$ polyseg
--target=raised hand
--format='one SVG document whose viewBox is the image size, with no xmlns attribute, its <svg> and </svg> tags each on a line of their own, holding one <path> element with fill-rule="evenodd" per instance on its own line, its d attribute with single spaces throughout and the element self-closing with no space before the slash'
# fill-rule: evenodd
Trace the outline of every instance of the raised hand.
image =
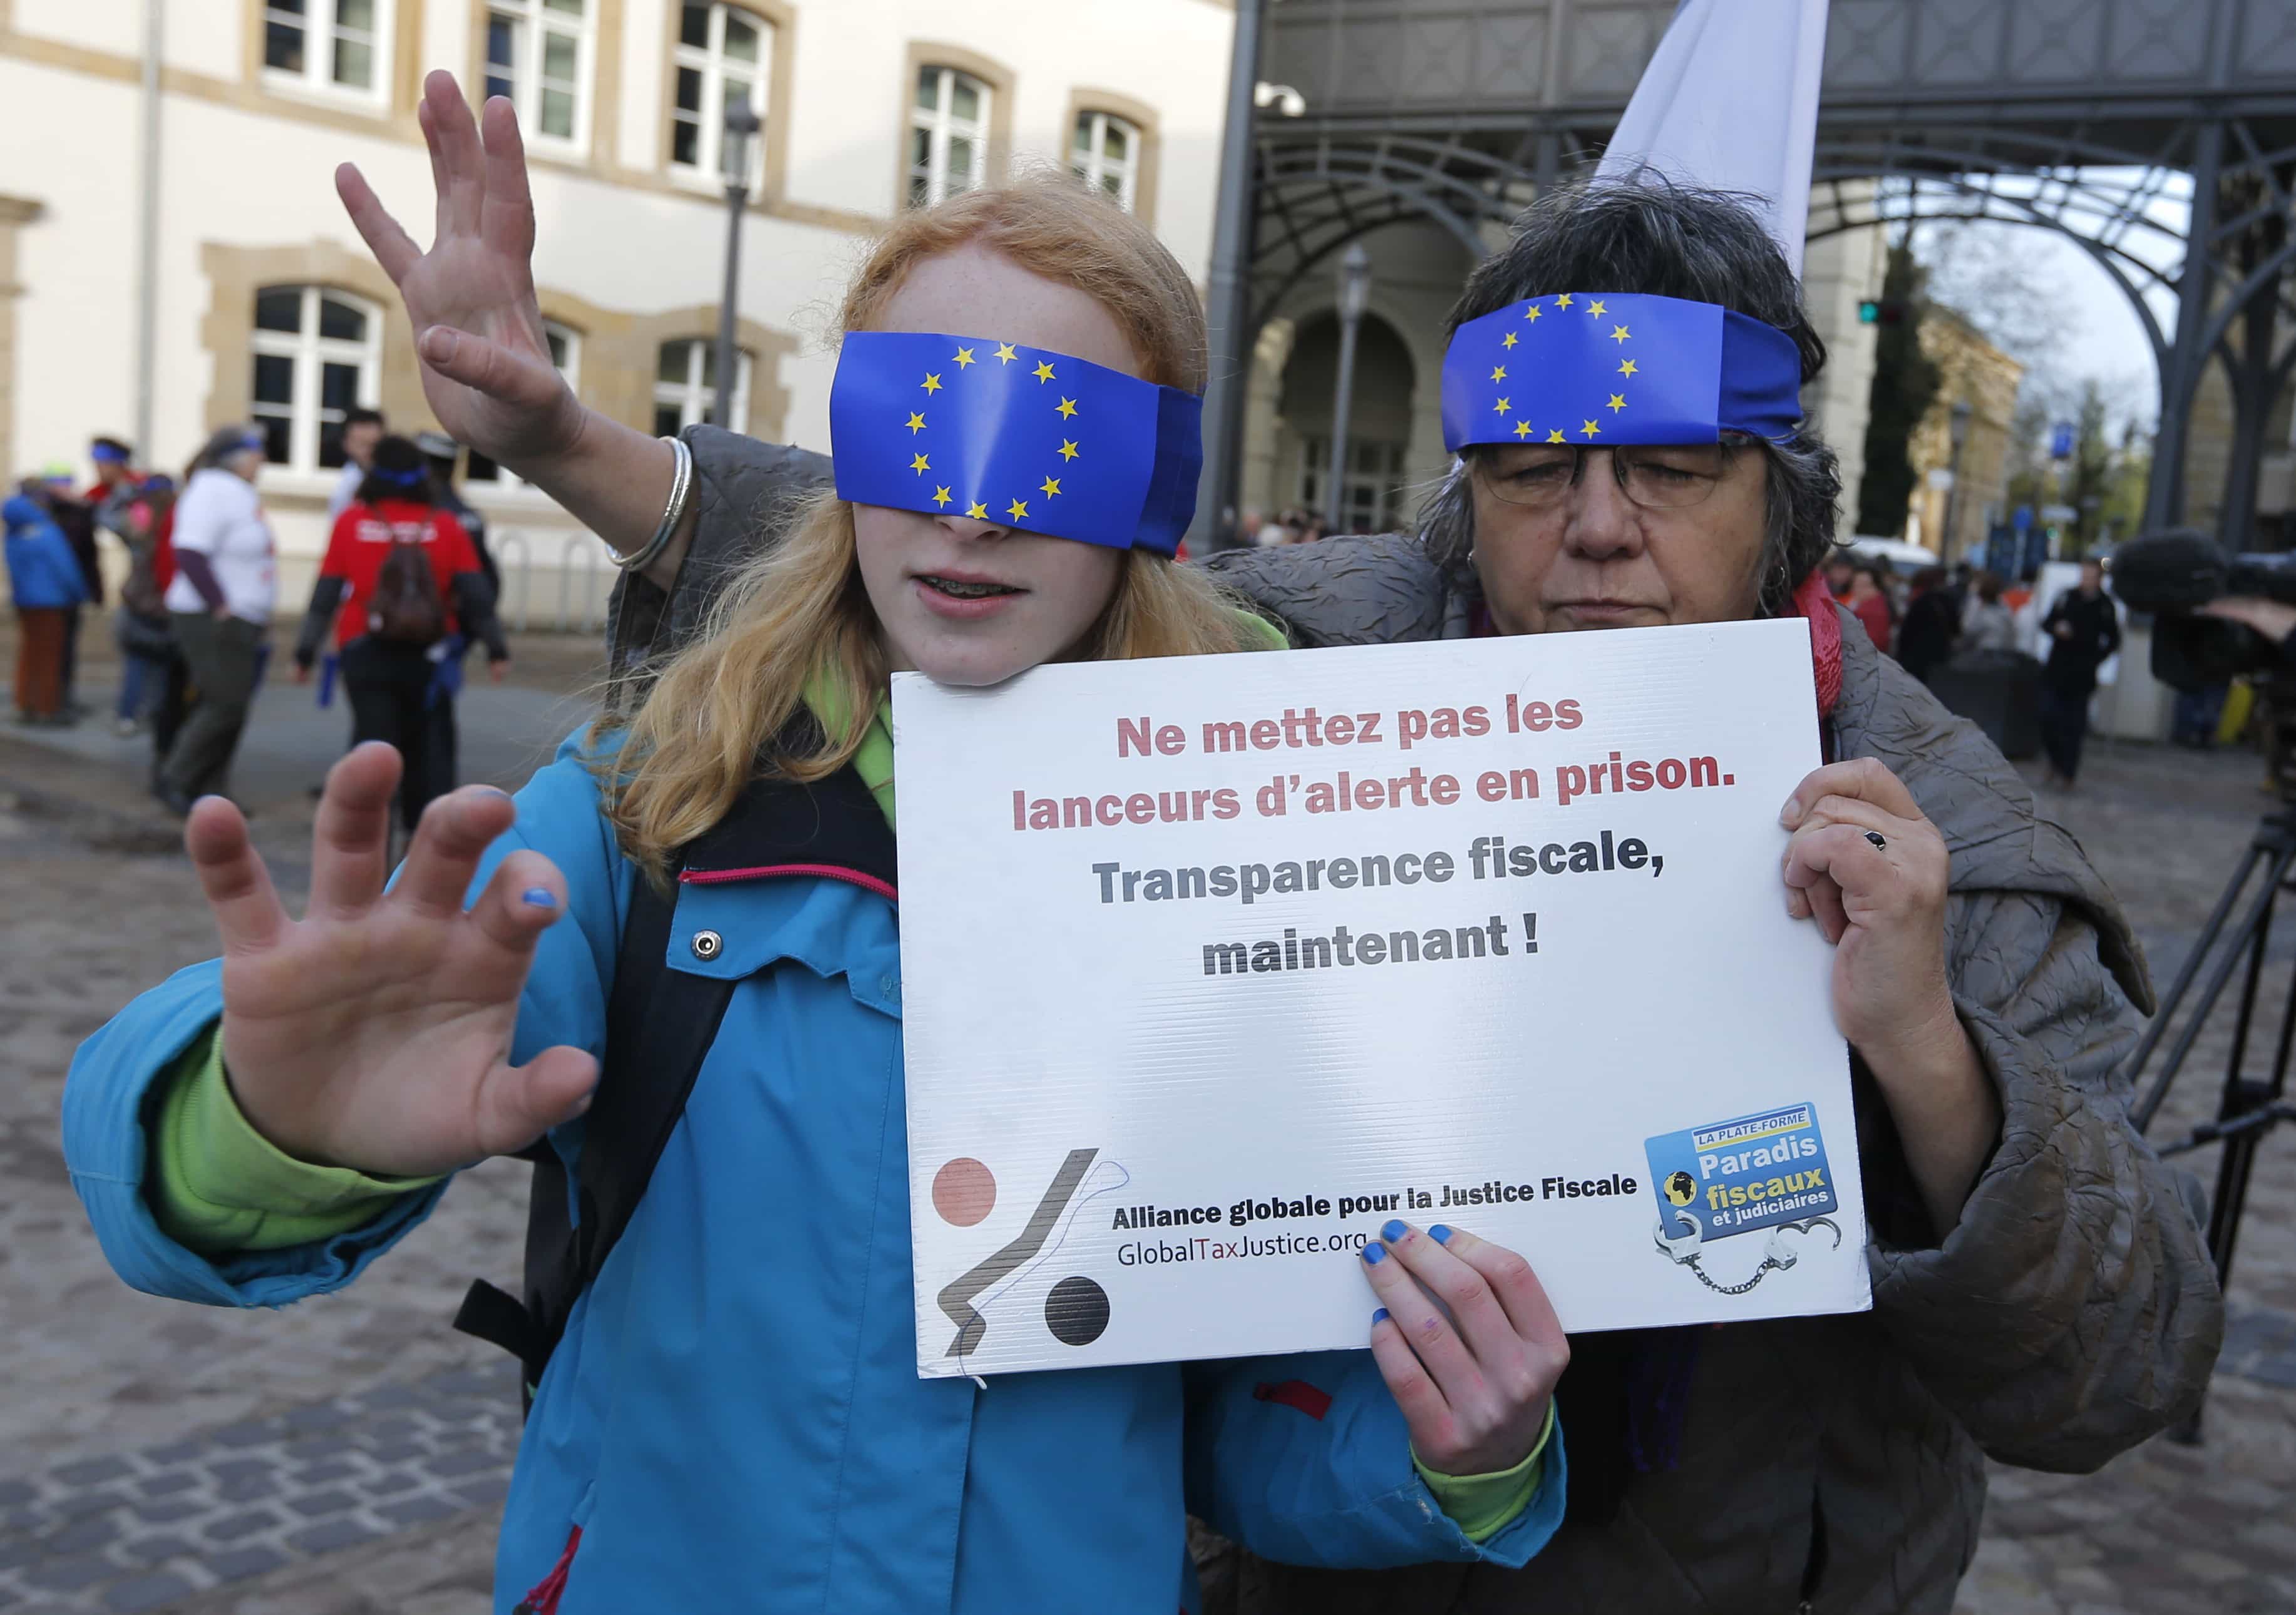
<svg viewBox="0 0 2296 1615">
<path fill-rule="evenodd" d="M 524 1146 L 586 1108 L 597 1074 L 594 1057 L 567 1045 L 546 1048 L 521 1068 L 506 1062 L 520 999 L 539 934 L 565 911 L 563 880 L 547 858 L 527 849 L 509 854 L 468 913 L 462 903 L 482 852 L 515 818 L 511 798 L 485 787 L 466 788 L 434 801 L 425 812 L 395 889 L 385 893 L 388 829 L 400 760 L 389 745 L 358 746 L 331 769 L 315 825 L 310 903 L 300 922 L 287 916 L 236 808 L 218 798 L 202 799 L 188 819 L 185 843 L 224 941 L 222 1050 L 234 1095 L 249 1120 L 278 1148 L 300 1160 L 393 1178 L 432 1176 Z"/>
<path fill-rule="evenodd" d="M 354 164 L 336 170 L 337 192 L 360 234 L 399 291 L 414 330 L 425 397 L 448 435 L 513 469 L 570 451 L 586 427 L 586 412 L 552 365 L 530 268 L 536 226 L 523 148 L 512 103 L 500 97 L 490 100 L 475 123 L 452 73 L 436 70 L 427 76 L 417 117 L 430 152 L 437 193 L 435 235 L 428 252 L 420 250 L 375 195 Z"/>
<path fill-rule="evenodd" d="M 1438 1226 L 1423 1232 L 1397 1219 L 1364 1250 L 1366 1276 L 1383 1305 L 1375 1315 L 1369 1341 L 1377 1366 L 1406 1420 L 1413 1451 L 1430 1470 L 1454 1476 L 1489 1474 L 1513 1469 L 1530 1455 L 1546 1424 L 1553 1390 L 1570 1358 L 1566 1339 L 1535 1272 L 1521 1255 L 1463 1231 Z"/>
</svg>

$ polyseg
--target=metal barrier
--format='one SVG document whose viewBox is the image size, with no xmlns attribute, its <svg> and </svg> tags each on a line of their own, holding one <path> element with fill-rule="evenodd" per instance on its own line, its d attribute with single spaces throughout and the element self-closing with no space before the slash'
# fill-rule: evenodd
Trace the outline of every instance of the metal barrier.
<svg viewBox="0 0 2296 1615">
<path fill-rule="evenodd" d="M 513 628 L 521 634 L 529 630 L 531 548 L 525 534 L 512 529 L 494 537 L 492 543 L 498 575 L 503 578 L 505 594 L 512 573 L 512 557 L 515 553 L 518 603 Z M 512 619 L 506 600 L 496 601 L 496 616 L 507 623 Z"/>
<path fill-rule="evenodd" d="M 570 535 L 560 551 L 560 601 L 557 631 L 566 633 L 578 627 L 584 631 L 603 625 L 603 604 L 598 599 L 597 583 L 603 567 L 603 542 L 586 530 Z M 572 594 L 578 554 L 581 560 L 582 613 L 578 623 L 572 619 Z"/>
</svg>

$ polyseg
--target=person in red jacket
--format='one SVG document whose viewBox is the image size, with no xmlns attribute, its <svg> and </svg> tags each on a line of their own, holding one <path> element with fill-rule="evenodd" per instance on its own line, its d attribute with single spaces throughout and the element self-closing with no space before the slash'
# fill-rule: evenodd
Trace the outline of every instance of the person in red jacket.
<svg viewBox="0 0 2296 1615">
<path fill-rule="evenodd" d="M 463 644 L 474 637 L 487 645 L 492 677 L 500 682 L 509 654 L 474 545 L 461 522 L 436 504 L 428 465 L 416 446 L 402 437 L 384 437 L 377 445 L 357 498 L 336 521 L 294 652 L 298 682 L 307 681 L 331 624 L 334 627 L 342 680 L 353 716 L 352 745 L 380 739 L 397 748 L 406 763 L 399 795 L 402 823 L 411 832 L 430 799 L 454 787 L 429 757 L 434 706 L 453 700 Z"/>
</svg>

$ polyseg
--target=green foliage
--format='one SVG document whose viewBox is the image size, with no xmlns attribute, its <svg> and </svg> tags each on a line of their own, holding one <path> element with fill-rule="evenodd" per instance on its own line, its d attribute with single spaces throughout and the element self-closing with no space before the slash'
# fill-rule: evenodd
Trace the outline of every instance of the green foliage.
<svg viewBox="0 0 2296 1615">
<path fill-rule="evenodd" d="M 1941 382 L 1940 368 L 1920 347 L 1921 318 L 1926 311 L 1927 272 L 1903 242 L 1890 248 L 1882 300 L 1904 305 L 1911 317 L 1879 327 L 1857 532 L 1896 537 L 1903 533 L 1915 480 L 1908 452 L 1910 439 L 1932 405 Z"/>
</svg>

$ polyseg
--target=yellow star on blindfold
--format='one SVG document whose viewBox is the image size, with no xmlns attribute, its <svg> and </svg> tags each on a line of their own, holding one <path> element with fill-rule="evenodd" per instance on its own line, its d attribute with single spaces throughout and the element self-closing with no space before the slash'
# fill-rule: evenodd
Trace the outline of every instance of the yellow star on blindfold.
<svg viewBox="0 0 2296 1615">
<path fill-rule="evenodd" d="M 1506 380 L 1507 372 L 1504 365 L 1494 367 L 1490 379 L 1495 381 Z"/>
<path fill-rule="evenodd" d="M 1080 451 L 1072 440 L 1063 439 L 1059 452 L 1063 459 L 1071 461 L 1078 456 Z"/>
<path fill-rule="evenodd" d="M 1041 360 L 1032 372 L 1041 383 L 1054 378 L 1054 370 L 1051 364 Z"/>
<path fill-rule="evenodd" d="M 1566 441 L 1564 432 L 1560 429 L 1550 430 L 1546 441 L 1550 444 L 1561 444 Z"/>
<path fill-rule="evenodd" d="M 1627 406 L 1622 395 L 1610 395 L 1607 406 L 1613 412 L 1622 409 Z"/>
<path fill-rule="evenodd" d="M 1048 476 L 1040 486 L 1040 490 L 1048 497 L 1057 496 L 1062 490 L 1058 480 Z"/>
<path fill-rule="evenodd" d="M 942 385 L 939 376 L 936 373 L 929 373 L 921 384 L 929 394 L 936 393 L 941 389 Z"/>
<path fill-rule="evenodd" d="M 996 346 L 995 356 L 1000 362 L 1009 364 L 1018 357 L 1011 344 L 1000 342 Z"/>
<path fill-rule="evenodd" d="M 1600 429 L 1598 423 L 1595 420 L 1590 419 L 1583 422 L 1581 429 L 1582 433 L 1590 438 L 1599 435 Z"/>
<path fill-rule="evenodd" d="M 1506 398 L 1500 398 L 1496 400 L 1494 406 L 1495 413 L 1507 414 L 1511 407 L 1511 400 Z"/>
<path fill-rule="evenodd" d="M 976 362 L 972 348 L 960 347 L 954 357 L 953 362 L 958 365 L 961 369 L 969 366 Z"/>
<path fill-rule="evenodd" d="M 1014 520 L 1025 518 L 1029 513 L 1026 504 L 1017 498 L 1013 500 L 1008 507 L 1008 515 Z"/>
<path fill-rule="evenodd" d="M 1518 344 L 1518 339 L 1516 333 L 1509 332 L 1504 336 L 1502 345 L 1504 348 L 1511 349 Z"/>
<path fill-rule="evenodd" d="M 1611 336 L 1614 340 L 1622 342 L 1629 339 L 1630 333 L 1628 328 L 1622 324 L 1614 327 Z"/>
<path fill-rule="evenodd" d="M 947 486 L 937 486 L 932 496 L 933 502 L 939 506 L 946 506 L 954 498 Z"/>
<path fill-rule="evenodd" d="M 1636 362 L 1631 359 L 1625 359 L 1619 368 L 1619 373 L 1630 377 L 1636 373 L 1638 370 L 1638 365 Z"/>
<path fill-rule="evenodd" d="M 1570 294 L 1562 294 L 1555 299 L 1555 306 L 1559 308 L 1567 308 L 1572 307 L 1574 299 Z"/>
<path fill-rule="evenodd" d="M 926 422 L 923 415 L 920 413 L 913 413 L 909 414 L 906 423 L 907 427 L 913 433 L 925 428 Z"/>
<path fill-rule="evenodd" d="M 913 471 L 920 475 L 930 468 L 928 456 L 922 455 L 914 455 L 912 464 Z"/>
<path fill-rule="evenodd" d="M 1519 440 L 1532 435 L 1535 430 L 1529 422 L 1518 422 L 1513 430 Z"/>
<path fill-rule="evenodd" d="M 985 504 L 977 501 L 967 504 L 966 514 L 969 519 L 980 520 L 988 520 L 989 513 Z"/>
<path fill-rule="evenodd" d="M 1598 317 L 1607 312 L 1607 305 L 1600 299 L 1589 303 L 1586 311 L 1590 316 Z"/>
<path fill-rule="evenodd" d="M 1527 307 L 1524 318 L 1529 322 L 1535 322 L 1543 316 L 1543 309 L 1538 305 L 1534 303 Z"/>
<path fill-rule="evenodd" d="M 1056 412 L 1065 418 L 1071 418 L 1078 413 L 1076 405 L 1073 399 L 1063 397 L 1056 407 Z"/>
</svg>

